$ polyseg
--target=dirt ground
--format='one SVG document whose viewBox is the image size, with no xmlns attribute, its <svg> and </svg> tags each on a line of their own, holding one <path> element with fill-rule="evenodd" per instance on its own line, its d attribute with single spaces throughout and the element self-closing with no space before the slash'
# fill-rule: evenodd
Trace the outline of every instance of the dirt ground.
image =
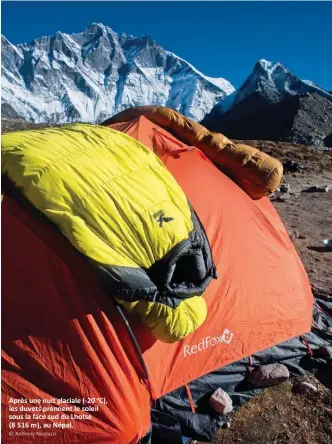
<svg viewBox="0 0 332 444">
<path fill-rule="evenodd" d="M 332 188 L 330 192 L 324 193 L 298 193 L 299 198 L 284 202 L 274 202 L 275 207 L 282 218 L 288 230 L 292 233 L 296 232 L 305 239 L 295 238 L 294 243 L 309 276 L 311 283 L 321 289 L 332 292 L 332 250 L 328 251 L 325 247 L 322 241 L 328 238 L 332 238 Z M 284 176 L 286 181 L 290 184 L 292 190 L 297 191 L 297 187 L 301 186 L 301 182 L 306 182 L 307 186 L 318 184 L 327 184 L 328 180 L 332 185 L 332 170 L 329 174 L 317 176 L 313 175 L 307 181 L 308 177 L 302 178 L 297 178 Z"/>
<path fill-rule="evenodd" d="M 331 391 L 312 378 L 305 379 L 318 387 L 318 391 L 310 395 L 292 393 L 293 386 L 291 380 L 281 385 L 267 389 L 262 393 L 249 402 L 233 415 L 231 427 L 227 429 L 221 429 L 218 433 L 216 444 L 314 444 L 332 444 L 332 400 Z"/>
<path fill-rule="evenodd" d="M 246 141 L 246 143 L 253 145 L 283 161 L 294 160 L 307 169 L 294 173 L 284 173 L 283 183 L 290 184 L 290 192 L 298 196 L 283 202 L 273 202 L 277 210 L 290 233 L 296 232 L 301 238 L 294 236 L 294 244 L 302 260 L 315 291 L 328 298 L 332 298 L 332 251 L 326 251 L 322 239 L 332 238 L 332 190 L 324 193 L 303 193 L 302 190 L 314 185 L 332 185 L 332 152 L 322 152 L 305 146 L 274 142 L 258 141 Z M 292 382 L 289 381 L 279 386 L 269 388 L 254 398 L 232 416 L 231 428 L 219 430 L 215 444 L 332 444 L 332 392 L 312 377 L 306 377 L 320 389 L 314 395 L 296 395 L 292 393 Z"/>
<path fill-rule="evenodd" d="M 306 169 L 296 173 L 285 172 L 283 182 L 290 185 L 290 192 L 295 194 L 299 197 L 290 199 L 284 202 L 273 202 L 289 232 L 296 232 L 305 239 L 295 238 L 294 244 L 303 262 L 312 284 L 323 291 L 332 292 L 332 251 L 325 248 L 322 240 L 332 237 L 332 188 L 329 192 L 303 193 L 302 190 L 315 185 L 332 185 L 332 151 L 322 151 L 302 145 L 294 145 L 285 143 L 256 141 L 250 141 L 251 144 L 276 157 L 284 163 L 288 160 L 294 160 Z"/>
</svg>

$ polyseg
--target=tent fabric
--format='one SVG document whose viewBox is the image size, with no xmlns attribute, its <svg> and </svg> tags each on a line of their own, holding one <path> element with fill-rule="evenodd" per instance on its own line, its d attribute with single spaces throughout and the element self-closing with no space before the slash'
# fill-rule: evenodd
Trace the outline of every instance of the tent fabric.
<svg viewBox="0 0 332 444">
<path fill-rule="evenodd" d="M 268 199 L 253 200 L 236 184 L 220 171 L 197 149 L 182 143 L 167 131 L 142 115 L 131 122 L 114 124 L 113 128 L 125 132 L 142 141 L 160 157 L 186 194 L 205 229 L 211 246 L 217 270 L 218 279 L 211 282 L 204 296 L 208 309 L 207 320 L 199 329 L 180 342 L 173 344 L 165 344 L 154 340 L 136 324 L 132 325 L 149 372 L 153 397 L 157 398 L 219 368 L 311 330 L 313 297 L 307 275 L 284 226 L 277 213 Z"/>
<path fill-rule="evenodd" d="M 150 392 L 148 380 L 126 326 L 118 314 L 112 301 L 103 292 L 90 265 L 55 228 L 47 219 L 27 204 L 24 205 L 15 198 L 5 195 L 2 202 L 2 440 L 7 443 L 14 442 L 34 443 L 47 441 L 52 444 L 71 443 L 136 443 L 150 431 Z M 9 411 L 11 399 L 39 399 L 49 401 L 45 406 L 53 408 L 74 407 L 70 400 L 75 399 L 76 417 L 62 420 L 40 419 L 24 419 L 24 423 L 32 424 L 39 422 L 42 428 L 35 435 L 10 436 L 9 432 L 22 432 L 10 429 L 11 415 L 22 415 L 22 412 Z M 54 428 L 53 422 L 61 423 L 70 428 Z M 95 404 L 83 403 L 84 398 L 96 399 Z M 96 411 L 83 410 L 88 406 L 99 407 Z M 49 411 L 44 415 L 57 415 L 58 411 Z M 40 404 L 18 404 L 32 407 Z M 22 431 L 32 432 L 31 428 Z M 99 402 L 102 397 L 106 403 Z M 59 404 L 61 398 L 66 401 Z M 51 433 L 48 437 L 42 434 Z"/>
<path fill-rule="evenodd" d="M 223 135 L 218 133 L 211 132 L 198 123 L 191 120 L 172 109 L 160 106 L 144 106 L 125 110 L 102 123 L 106 126 L 123 122 L 130 122 L 143 115 L 149 120 L 170 132 L 179 140 L 190 146 L 194 146 L 201 150 L 206 156 L 225 172 L 228 172 L 243 190 L 253 199 L 259 199 L 276 190 L 280 183 L 282 177 L 283 169 L 282 164 L 276 159 L 262 152 L 257 149 L 244 144 L 236 144 Z M 142 143 L 144 143 L 145 137 L 141 131 Z"/>
<path fill-rule="evenodd" d="M 180 340 L 200 326 L 206 318 L 206 305 L 202 295 L 215 273 L 210 247 L 203 228 L 189 204 L 185 195 L 173 177 L 151 150 L 127 135 L 111 129 L 92 125 L 76 124 L 60 128 L 10 133 L 3 136 L 2 153 L 2 169 L 33 204 L 57 225 L 74 246 L 97 264 L 103 278 L 103 283 L 109 294 L 117 299 L 127 312 L 138 317 L 158 339 L 168 342 Z"/>
</svg>

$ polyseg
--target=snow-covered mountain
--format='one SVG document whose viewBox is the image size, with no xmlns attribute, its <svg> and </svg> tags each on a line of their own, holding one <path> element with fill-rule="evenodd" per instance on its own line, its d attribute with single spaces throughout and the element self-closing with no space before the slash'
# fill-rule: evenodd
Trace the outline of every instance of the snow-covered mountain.
<svg viewBox="0 0 332 444">
<path fill-rule="evenodd" d="M 290 72 L 280 63 L 274 63 L 261 58 L 256 64 L 253 71 L 241 87 L 220 101 L 205 118 L 203 123 L 216 130 L 221 128 L 227 131 L 227 125 L 245 117 L 247 115 L 252 115 L 259 110 L 293 96 L 301 95 L 309 93 L 316 93 L 332 101 L 332 95 L 312 82 L 307 80 L 302 80 Z"/>
<path fill-rule="evenodd" d="M 59 32 L 52 36 L 39 38 L 28 44 L 13 45 L 2 35 L 2 108 L 5 115 L 19 117 L 35 122 L 61 122 L 81 121 L 98 122 L 132 106 L 156 104 L 174 108 L 187 116 L 196 120 L 202 120 L 215 104 L 234 91 L 234 87 L 225 79 L 207 77 L 187 62 L 174 54 L 165 50 L 148 35 L 138 38 L 128 35 L 115 33 L 112 29 L 101 24 L 92 23 L 84 32 L 70 35 Z"/>
</svg>

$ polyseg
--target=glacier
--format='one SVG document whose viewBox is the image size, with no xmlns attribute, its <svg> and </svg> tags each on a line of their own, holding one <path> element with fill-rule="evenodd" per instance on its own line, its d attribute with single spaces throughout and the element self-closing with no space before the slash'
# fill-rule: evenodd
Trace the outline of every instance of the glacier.
<svg viewBox="0 0 332 444">
<path fill-rule="evenodd" d="M 36 123 L 64 123 L 77 121 L 97 123 L 129 107 L 145 105 L 161 105 L 170 107 L 199 122 L 220 101 L 235 91 L 233 85 L 225 79 L 206 76 L 185 60 L 164 49 L 149 36 L 138 37 L 114 32 L 111 28 L 99 23 L 94 23 L 81 33 L 69 34 L 58 32 L 54 35 L 38 38 L 29 43 L 14 45 L 2 35 L 2 110 L 4 117 L 8 113 Z"/>
</svg>

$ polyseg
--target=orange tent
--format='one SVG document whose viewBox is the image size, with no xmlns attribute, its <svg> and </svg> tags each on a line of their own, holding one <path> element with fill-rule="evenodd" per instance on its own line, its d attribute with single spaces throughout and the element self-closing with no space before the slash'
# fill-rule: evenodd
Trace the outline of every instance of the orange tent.
<svg viewBox="0 0 332 444">
<path fill-rule="evenodd" d="M 147 365 L 154 397 L 157 398 L 199 377 L 227 364 L 311 330 L 313 298 L 308 278 L 283 224 L 268 198 L 253 200 L 237 185 L 217 169 L 201 151 L 194 147 L 188 146 L 142 115 L 136 119 L 126 122 L 112 124 L 111 127 L 124 132 L 146 145 L 158 155 L 183 189 L 204 226 L 209 239 L 219 278 L 210 284 L 204 296 L 208 305 L 208 317 L 202 327 L 179 343 L 169 344 L 154 341 L 137 325 L 135 331 Z M 127 116 L 122 112 L 125 121 Z"/>
</svg>

